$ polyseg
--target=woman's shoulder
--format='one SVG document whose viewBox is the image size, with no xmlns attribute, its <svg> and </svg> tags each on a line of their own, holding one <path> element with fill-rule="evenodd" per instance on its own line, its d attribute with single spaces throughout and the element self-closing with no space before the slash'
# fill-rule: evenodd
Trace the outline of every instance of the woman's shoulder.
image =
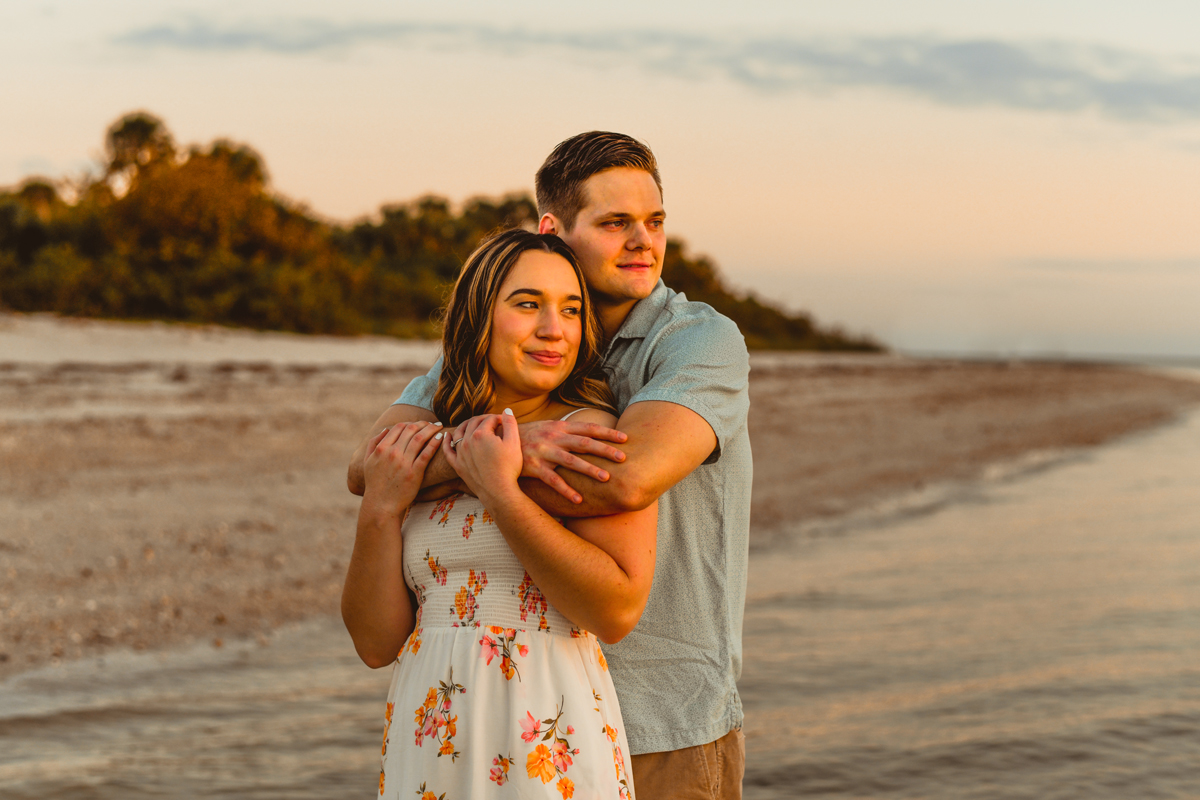
<svg viewBox="0 0 1200 800">
<path fill-rule="evenodd" d="M 573 421 L 586 422 L 591 422 L 610 427 L 617 421 L 617 417 L 611 413 L 602 409 L 585 407 L 581 408 L 566 407 L 558 419 L 563 420 L 569 419 Z"/>
</svg>

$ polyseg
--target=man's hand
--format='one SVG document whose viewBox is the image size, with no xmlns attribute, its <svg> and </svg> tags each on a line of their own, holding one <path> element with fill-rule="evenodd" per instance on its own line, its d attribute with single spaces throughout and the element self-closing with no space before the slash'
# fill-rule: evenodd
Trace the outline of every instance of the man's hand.
<svg viewBox="0 0 1200 800">
<path fill-rule="evenodd" d="M 520 438 L 523 461 L 521 477 L 539 479 L 573 503 L 580 503 L 583 499 L 555 470 L 559 467 L 574 471 L 600 482 L 609 480 L 608 470 L 580 458 L 577 454 L 588 454 L 617 463 L 625 461 L 625 453 L 605 442 L 624 443 L 628 438 L 624 432 L 595 423 L 570 420 L 548 420 L 519 424 Z M 470 420 L 457 427 L 449 436 L 451 442 L 463 437 Z"/>
<path fill-rule="evenodd" d="M 564 482 L 571 486 L 576 497 L 583 493 L 582 503 L 561 490 L 553 491 L 539 480 L 522 479 L 521 487 L 532 500 L 553 516 L 574 518 L 606 515 L 643 509 L 702 464 L 719 444 L 714 431 L 703 417 L 686 407 L 665 401 L 642 401 L 629 406 L 616 424 L 629 436 L 624 448 L 629 460 L 610 465 L 611 478 L 603 482 L 595 482 L 582 471 L 563 472 Z"/>
</svg>

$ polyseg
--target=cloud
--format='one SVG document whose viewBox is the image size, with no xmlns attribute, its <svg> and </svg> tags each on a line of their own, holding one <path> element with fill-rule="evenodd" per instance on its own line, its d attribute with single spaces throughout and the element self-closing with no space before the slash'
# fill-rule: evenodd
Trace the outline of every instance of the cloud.
<svg viewBox="0 0 1200 800">
<path fill-rule="evenodd" d="M 308 54 L 372 44 L 513 54 L 540 53 L 571 56 L 600 65 L 618 57 L 650 70 L 689 79 L 723 78 L 759 90 L 780 92 L 859 88 L 886 89 L 950 106 L 996 106 L 1023 110 L 1067 113 L 1094 110 L 1110 118 L 1135 121 L 1200 121 L 1200 61 L 1171 61 L 1113 48 L 1043 43 L 1020 43 L 983 39 L 946 40 L 933 37 L 899 37 L 834 39 L 798 38 L 726 38 L 668 33 L 644 34 L 550 32 L 460 24 L 402 23 L 342 24 L 314 21 L 218 26 L 198 19 L 187 23 L 139 28 L 116 37 L 119 46 L 215 52 L 262 51 L 288 55 Z"/>
</svg>

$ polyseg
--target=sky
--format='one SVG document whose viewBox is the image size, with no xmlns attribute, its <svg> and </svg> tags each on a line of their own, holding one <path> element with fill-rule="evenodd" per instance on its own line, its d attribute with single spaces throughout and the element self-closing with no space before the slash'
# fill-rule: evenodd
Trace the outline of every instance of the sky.
<svg viewBox="0 0 1200 800">
<path fill-rule="evenodd" d="M 1200 357 L 1200 5 L 1193 2 L 866 0 L 715 3 L 406 2 L 31 0 L 0 5 L 0 185 L 15 185 L 28 176 L 71 177 L 93 167 L 102 154 L 104 130 L 125 112 L 144 109 L 161 117 L 179 142 L 206 144 L 219 136 L 250 144 L 265 157 L 274 190 L 330 220 L 349 221 L 432 192 L 458 203 L 472 196 L 531 190 L 534 170 L 557 142 L 584 129 L 619 130 L 651 144 L 661 164 L 669 233 L 715 261 L 731 285 L 908 352 L 997 356 Z"/>
</svg>

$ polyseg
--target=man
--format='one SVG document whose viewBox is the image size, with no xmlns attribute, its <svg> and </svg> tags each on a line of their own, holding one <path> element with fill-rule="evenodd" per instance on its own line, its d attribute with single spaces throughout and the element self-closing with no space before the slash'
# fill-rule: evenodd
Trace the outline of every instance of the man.
<svg viewBox="0 0 1200 800">
<path fill-rule="evenodd" d="M 603 647 L 618 691 L 630 747 L 635 788 L 643 798 L 740 797 L 744 758 L 741 706 L 735 683 L 740 671 L 752 472 L 748 432 L 748 354 L 736 325 L 705 304 L 689 302 L 660 281 L 666 242 L 660 178 L 652 152 L 636 140 L 620 134 L 591 131 L 559 144 L 536 174 L 539 232 L 560 235 L 576 253 L 605 336 L 606 368 L 620 414 L 615 431 L 584 423 L 538 422 L 520 427 L 525 463 L 521 488 L 549 513 L 562 517 L 594 516 L 644 508 L 659 500 L 657 565 L 648 606 L 635 630 L 619 643 Z M 347 480 L 352 492 L 362 493 L 362 459 L 369 439 L 385 426 L 435 418 L 430 410 L 439 366 L 428 374 L 413 381 L 390 409 L 381 416 L 352 459 Z M 426 486 L 457 478 L 441 454 L 426 468 Z M 623 443 L 623 454 L 605 441 Z"/>
</svg>

